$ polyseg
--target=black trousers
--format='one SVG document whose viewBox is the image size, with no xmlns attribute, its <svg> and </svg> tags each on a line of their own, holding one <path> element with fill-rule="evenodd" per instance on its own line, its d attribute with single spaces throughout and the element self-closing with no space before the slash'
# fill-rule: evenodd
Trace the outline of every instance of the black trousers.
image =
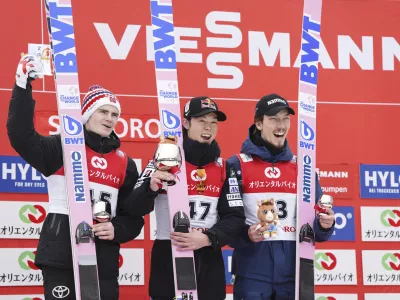
<svg viewBox="0 0 400 300">
<path fill-rule="evenodd" d="M 68 269 L 58 268 L 46 266 L 41 266 L 44 284 L 45 296 L 45 300 L 57 300 L 61 299 L 66 300 L 76 300 L 75 293 L 74 280 L 73 269 Z M 100 292 L 101 296 L 101 300 L 118 300 L 119 296 L 119 286 L 117 278 L 113 279 L 99 279 Z"/>
</svg>

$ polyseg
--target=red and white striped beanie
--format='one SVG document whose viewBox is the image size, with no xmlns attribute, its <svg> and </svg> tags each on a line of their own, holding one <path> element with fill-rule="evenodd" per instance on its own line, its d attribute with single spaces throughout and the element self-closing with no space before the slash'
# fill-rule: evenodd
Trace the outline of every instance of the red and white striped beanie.
<svg viewBox="0 0 400 300">
<path fill-rule="evenodd" d="M 119 101 L 117 97 L 111 92 L 105 89 L 99 85 L 94 85 L 90 87 L 88 92 L 83 99 L 82 106 L 82 123 L 85 124 L 93 113 L 100 107 L 104 105 L 109 105 L 113 106 L 118 109 L 120 115 L 121 113 L 121 109 Z"/>
</svg>

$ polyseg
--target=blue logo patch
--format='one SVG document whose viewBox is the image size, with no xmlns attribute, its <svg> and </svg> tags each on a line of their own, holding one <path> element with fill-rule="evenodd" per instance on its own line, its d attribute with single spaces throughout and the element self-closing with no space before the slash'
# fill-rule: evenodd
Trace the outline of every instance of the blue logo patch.
<svg viewBox="0 0 400 300">
<path fill-rule="evenodd" d="M 80 135 L 82 132 L 83 128 L 80 122 L 79 122 L 75 119 L 67 115 L 63 115 L 62 118 L 63 118 L 63 122 L 64 132 L 69 135 L 72 136 Z"/>
<path fill-rule="evenodd" d="M 375 199 L 379 198 L 384 199 L 400 199 L 400 165 L 372 165 L 360 164 L 360 198 L 371 198 Z"/>
<path fill-rule="evenodd" d="M 335 206 L 333 209 L 335 213 L 335 227 L 334 232 L 330 238 L 329 237 L 329 241 L 355 241 L 355 232 L 354 211 L 354 207 L 348 206 Z"/>
<path fill-rule="evenodd" d="M 5 193 L 32 193 L 47 194 L 47 182 L 40 173 L 26 162 L 19 156 L 0 156 L 0 175 L 1 181 L 0 188 L 0 192 Z"/>
<path fill-rule="evenodd" d="M 173 129 L 177 129 L 180 125 L 180 120 L 178 116 L 171 112 L 167 110 L 163 109 L 162 112 L 162 122 L 165 127 L 165 128 L 173 130 Z"/>
</svg>

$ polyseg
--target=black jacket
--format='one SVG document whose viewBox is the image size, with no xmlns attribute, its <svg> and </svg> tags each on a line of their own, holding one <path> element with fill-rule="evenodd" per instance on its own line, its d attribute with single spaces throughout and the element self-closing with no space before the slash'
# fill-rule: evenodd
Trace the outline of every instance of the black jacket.
<svg viewBox="0 0 400 300">
<path fill-rule="evenodd" d="M 218 221 L 206 232 L 213 241 L 213 247 L 204 247 L 194 251 L 195 258 L 197 286 L 199 300 L 220 300 L 225 299 L 226 291 L 225 271 L 221 248 L 226 245 L 232 243 L 245 226 L 245 219 L 243 207 L 231 207 L 226 196 L 230 193 L 229 188 L 228 180 L 233 174 L 227 169 L 227 175 L 218 202 Z M 171 242 L 168 240 L 156 240 L 153 245 L 151 261 L 151 269 L 149 289 L 150 289 L 150 296 L 155 298 L 160 297 L 174 297 L 174 287 L 173 270 L 171 256 Z M 210 145 L 204 144 L 185 138 L 183 141 L 183 145 L 186 161 L 193 165 L 200 167 L 208 164 L 216 160 L 220 155 L 220 150 L 218 145 L 215 141 Z M 146 178 L 142 184 L 135 187 L 132 198 L 126 199 L 128 211 L 146 208 L 143 214 L 150 213 L 154 208 L 154 201 L 158 194 L 152 191 L 149 186 L 150 180 Z"/>
<path fill-rule="evenodd" d="M 44 136 L 37 133 L 34 127 L 34 115 L 35 101 L 32 97 L 32 87 L 28 84 L 26 90 L 15 85 L 10 103 L 7 125 L 8 134 L 11 145 L 26 162 L 47 177 L 53 174 L 63 166 L 63 155 L 60 135 Z M 112 221 L 115 234 L 114 240 L 110 241 L 101 240 L 96 237 L 96 249 L 99 277 L 103 279 L 108 278 L 114 278 L 118 276 L 118 263 L 120 243 L 124 243 L 132 240 L 139 235 L 144 224 L 143 217 L 138 215 L 130 215 L 124 207 L 124 200 L 131 192 L 138 178 L 138 171 L 133 160 L 128 158 L 125 181 L 119 191 L 116 214 Z M 72 268 L 72 259 L 69 224 L 69 219 L 68 215 L 49 213 L 44 222 L 36 255 L 35 264 L 39 267 L 43 265 L 65 268 Z M 109 138 L 105 138 L 85 130 L 85 141 L 87 146 L 99 154 L 107 153 L 119 148 L 120 144 L 118 137 L 114 134 Z"/>
</svg>

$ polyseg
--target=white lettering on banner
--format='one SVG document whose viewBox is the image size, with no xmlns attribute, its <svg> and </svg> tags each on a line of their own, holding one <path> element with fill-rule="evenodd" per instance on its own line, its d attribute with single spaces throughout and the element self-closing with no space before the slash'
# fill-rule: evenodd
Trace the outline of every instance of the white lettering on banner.
<svg viewBox="0 0 400 300">
<path fill-rule="evenodd" d="M 125 137 L 135 139 L 133 138 L 141 139 L 148 138 L 155 139 L 159 137 L 161 132 L 160 129 L 160 121 L 157 119 L 149 119 L 144 122 L 140 119 L 136 118 L 131 118 L 128 123 L 125 119 L 121 118 L 117 121 L 122 124 L 122 131 L 115 131 L 119 138 L 123 138 Z M 48 132 L 50 135 L 59 134 L 60 132 L 59 118 L 56 114 L 49 117 L 49 125 L 55 129 Z M 150 126 L 153 126 L 157 127 L 150 130 Z M 119 127 L 117 124 L 117 130 Z"/>
<path fill-rule="evenodd" d="M 390 187 L 392 188 L 399 187 L 400 179 L 400 174 L 396 179 L 396 175 L 395 172 L 390 171 L 365 171 L 365 186 L 368 187 L 370 186 L 375 187 Z"/>
<path fill-rule="evenodd" d="M 194 63 L 203 63 L 205 54 L 197 52 L 199 41 L 203 34 L 208 48 L 235 49 L 242 46 L 242 42 L 248 40 L 248 55 L 243 55 L 249 59 L 248 66 L 261 66 L 260 56 L 265 66 L 272 67 L 276 64 L 280 67 L 300 67 L 300 51 L 294 61 L 290 54 L 291 50 L 290 33 L 284 32 L 274 32 L 266 36 L 265 32 L 259 31 L 247 31 L 247 39 L 242 37 L 246 34 L 240 27 L 242 16 L 241 12 L 210 11 L 205 18 L 206 36 L 200 28 L 175 27 L 177 54 L 177 62 Z M 374 40 L 372 36 L 362 36 L 360 45 L 358 36 L 337 35 L 337 60 L 335 65 L 323 42 L 320 43 L 320 63 L 322 68 L 329 69 L 340 69 L 347 70 L 356 66 L 363 70 L 375 70 L 374 59 Z M 208 78 L 208 88 L 233 89 L 239 88 L 243 85 L 244 76 L 239 64 L 242 64 L 242 52 L 222 51 L 210 52 L 206 59 L 206 64 L 209 72 L 215 76 Z M 123 35 L 118 44 L 109 23 L 94 23 L 95 28 L 106 50 L 112 59 L 119 60 L 125 60 L 130 52 L 143 25 L 133 24 L 127 24 Z M 393 37 L 381 37 L 382 57 L 382 71 L 394 71 L 395 60 L 400 61 L 400 43 Z M 148 61 L 154 60 L 151 26 L 146 26 L 146 48 Z M 215 78 L 216 74 L 225 77 L 223 78 Z M 183 50 L 190 49 L 190 53 Z M 279 63 L 276 62 L 279 56 Z"/>
<path fill-rule="evenodd" d="M 17 174 L 19 173 L 21 177 L 20 176 L 20 180 L 27 180 L 28 171 L 29 172 L 31 176 L 31 180 L 36 181 L 40 181 L 42 177 L 42 176 L 36 169 L 32 168 L 29 164 L 15 163 L 10 163 L 10 164 L 3 162 L 1 167 L 2 169 L 2 180 L 6 180 L 9 179 L 9 174 L 11 180 L 17 180 Z"/>
<path fill-rule="evenodd" d="M 316 171 L 318 174 L 320 178 L 349 178 L 349 175 L 347 171 L 322 171 L 318 169 L 316 169 Z"/>
</svg>

